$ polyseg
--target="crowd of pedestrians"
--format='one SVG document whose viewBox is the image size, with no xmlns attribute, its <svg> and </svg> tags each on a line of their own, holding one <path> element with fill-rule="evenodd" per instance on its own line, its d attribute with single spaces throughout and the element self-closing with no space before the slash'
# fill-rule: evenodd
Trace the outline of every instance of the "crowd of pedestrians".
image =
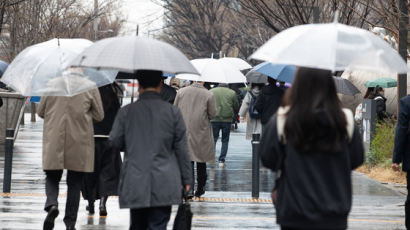
<svg viewBox="0 0 410 230">
<path fill-rule="evenodd" d="M 95 201 L 100 200 L 98 208 L 100 217 L 108 215 L 106 203 L 109 196 L 118 195 L 120 207 L 130 209 L 130 229 L 165 229 L 171 215 L 171 205 L 181 204 L 183 193 L 186 198 L 199 197 L 205 195 L 207 180 L 207 164 L 217 163 L 222 171 L 227 165 L 229 138 L 235 116 L 239 115 L 241 122 L 246 122 L 246 139 L 250 140 L 253 133 L 262 133 L 260 152 L 263 165 L 275 172 L 275 185 L 272 192 L 272 200 L 276 208 L 277 220 L 282 229 L 335 229 L 346 229 L 348 215 L 352 205 L 351 171 L 363 163 L 364 157 L 362 138 L 355 119 L 361 120 L 349 110 L 342 108 L 330 71 L 300 67 L 297 71 L 292 86 L 288 89 L 269 77 L 266 84 L 253 83 L 246 89 L 242 102 L 238 98 L 238 94 L 226 84 L 209 84 L 207 89 L 202 82 L 181 81 L 173 78 L 167 86 L 160 71 L 137 71 L 139 97 L 137 101 L 121 108 L 121 88 L 115 83 L 71 97 L 42 97 L 38 109 L 38 115 L 44 119 L 43 156 L 43 167 L 46 177 L 46 203 L 44 209 L 47 213 L 43 229 L 53 229 L 55 220 L 59 213 L 58 201 L 59 185 L 64 169 L 67 170 L 67 198 L 64 221 L 68 230 L 75 228 L 81 193 L 88 203 L 87 208 L 90 215 L 95 213 Z M 410 155 L 408 127 L 410 123 L 410 96 L 400 101 L 392 169 L 398 170 L 402 162 L 404 172 L 409 169 Z M 386 100 L 381 87 L 368 88 L 365 98 L 376 100 L 378 120 L 386 119 Z M 405 206 L 406 226 L 410 226 L 408 219 L 410 211 L 408 198 Z M 218 157 L 216 146 L 221 133 L 222 146 Z M 123 160 L 120 152 L 124 152 Z"/>
</svg>

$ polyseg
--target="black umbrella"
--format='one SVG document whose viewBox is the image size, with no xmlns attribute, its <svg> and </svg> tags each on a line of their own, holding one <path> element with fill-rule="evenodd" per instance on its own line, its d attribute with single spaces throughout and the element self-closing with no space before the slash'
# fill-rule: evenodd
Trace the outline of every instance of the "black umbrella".
<svg viewBox="0 0 410 230">
<path fill-rule="evenodd" d="M 355 95 L 361 92 L 360 91 L 360 90 L 352 84 L 349 80 L 339 77 L 333 77 L 336 86 L 337 92 L 341 94 L 354 96 Z"/>
</svg>

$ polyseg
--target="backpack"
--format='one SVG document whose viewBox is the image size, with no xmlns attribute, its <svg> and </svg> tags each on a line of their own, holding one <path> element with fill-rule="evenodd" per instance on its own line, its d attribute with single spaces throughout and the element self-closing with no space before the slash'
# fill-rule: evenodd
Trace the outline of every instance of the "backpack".
<svg viewBox="0 0 410 230">
<path fill-rule="evenodd" d="M 255 119 L 259 119 L 261 118 L 261 114 L 255 109 L 256 98 L 257 99 L 255 95 L 250 91 L 249 92 L 251 96 L 251 99 L 249 107 L 249 112 L 248 110 L 249 116 L 250 118 Z"/>
</svg>

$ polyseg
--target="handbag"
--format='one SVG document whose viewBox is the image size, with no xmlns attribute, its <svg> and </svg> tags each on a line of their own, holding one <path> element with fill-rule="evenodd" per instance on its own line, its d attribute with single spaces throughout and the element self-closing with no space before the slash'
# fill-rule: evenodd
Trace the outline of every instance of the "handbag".
<svg viewBox="0 0 410 230">
<path fill-rule="evenodd" d="M 192 214 L 190 203 L 187 198 L 186 194 L 184 192 L 183 200 L 181 204 L 180 204 L 178 208 L 176 217 L 175 218 L 173 226 L 173 230 L 189 230 L 191 229 L 193 213 Z"/>
</svg>

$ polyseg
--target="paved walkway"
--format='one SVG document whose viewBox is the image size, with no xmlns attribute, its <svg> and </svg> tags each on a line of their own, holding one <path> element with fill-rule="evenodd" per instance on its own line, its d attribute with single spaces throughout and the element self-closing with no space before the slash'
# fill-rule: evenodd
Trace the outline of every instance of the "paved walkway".
<svg viewBox="0 0 410 230">
<path fill-rule="evenodd" d="M 275 213 L 269 197 L 273 179 L 271 173 L 265 169 L 261 169 L 261 193 L 259 201 L 251 199 L 251 147 L 250 142 L 245 140 L 245 128 L 242 123 L 238 131 L 231 133 L 231 137 L 227 160 L 227 168 L 223 169 L 215 168 L 211 165 L 208 171 L 208 187 L 203 199 L 192 201 L 192 209 L 194 213 L 193 224 L 193 229 L 280 229 L 275 223 Z M 21 127 L 14 149 L 12 188 L 12 194 L 0 194 L 0 229 L 14 230 L 21 229 L 41 229 L 42 223 L 46 213 L 42 210 L 45 201 L 44 186 L 44 176 L 41 166 L 42 119 L 38 119 L 38 123 L 29 123 Z M 404 209 L 403 204 L 405 197 L 399 193 L 371 180 L 361 174 L 353 173 L 353 186 L 354 194 L 353 209 L 349 218 L 349 229 L 404 229 Z M 104 229 L 123 230 L 128 229 L 129 219 L 128 210 L 119 210 L 118 205 L 118 197 L 111 197 L 108 202 L 108 217 L 88 216 L 85 210 L 86 201 L 81 201 L 77 225 L 77 229 Z M 60 190 L 64 193 L 59 198 L 61 213 L 64 213 L 66 185 L 63 179 Z M 56 229 L 65 229 L 62 220 L 64 215 L 60 214 L 56 221 Z M 0 191 L 2 191 L 3 170 L 0 170 Z M 0 155 L 0 168 L 3 169 L 4 157 Z M 172 229 L 172 217 L 168 227 Z M 218 144 L 217 157 L 219 154 L 220 144 Z M 177 208 L 173 208 L 173 217 Z"/>
</svg>

